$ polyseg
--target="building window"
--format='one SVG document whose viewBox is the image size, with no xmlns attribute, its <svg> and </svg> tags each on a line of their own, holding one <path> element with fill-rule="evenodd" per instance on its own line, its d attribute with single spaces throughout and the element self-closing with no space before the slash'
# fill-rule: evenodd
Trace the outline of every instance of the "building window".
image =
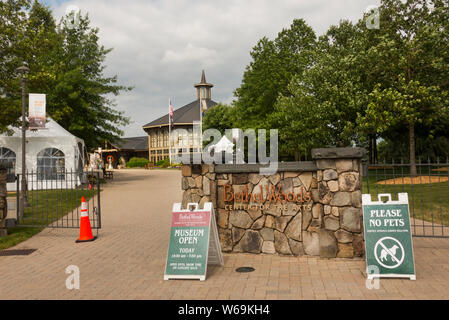
<svg viewBox="0 0 449 320">
<path fill-rule="evenodd" d="M 151 133 L 151 148 L 155 148 L 156 147 L 156 143 L 157 139 L 156 140 L 156 135 L 153 131 L 153 133 Z"/>
<path fill-rule="evenodd" d="M 11 149 L 3 147 L 0 147 L 0 160 L 5 160 L 11 162 L 12 162 L 12 168 L 9 168 L 7 171 L 8 174 L 14 174 L 15 172 L 16 154 Z"/>
<path fill-rule="evenodd" d="M 37 158 L 37 172 L 38 180 L 65 180 L 65 157 L 64 153 L 60 150 L 55 148 L 47 148 L 38 153 Z"/>
<path fill-rule="evenodd" d="M 167 131 L 165 131 L 164 134 L 164 147 L 168 147 L 169 145 L 169 135 Z"/>
</svg>

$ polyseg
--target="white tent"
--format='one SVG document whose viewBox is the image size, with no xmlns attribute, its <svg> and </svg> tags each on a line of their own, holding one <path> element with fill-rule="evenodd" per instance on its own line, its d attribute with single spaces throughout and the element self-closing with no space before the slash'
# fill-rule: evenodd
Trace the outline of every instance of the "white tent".
<svg viewBox="0 0 449 320">
<path fill-rule="evenodd" d="M 209 147 L 209 150 L 214 150 L 215 153 L 224 152 L 229 153 L 233 153 L 233 149 L 234 145 L 226 136 L 223 136 L 218 143 Z"/>
<path fill-rule="evenodd" d="M 78 178 L 74 181 L 65 174 L 66 172 L 83 170 L 84 164 L 84 141 L 68 132 L 51 118 L 47 117 L 46 129 L 26 131 L 26 168 L 28 172 L 33 172 L 33 178 L 28 177 L 28 188 L 39 189 L 46 189 L 55 188 L 55 183 L 74 184 L 78 185 L 80 182 Z M 16 174 L 20 174 L 22 169 L 21 161 L 22 155 L 22 144 L 21 129 L 11 127 L 13 134 L 9 136 L 5 134 L 0 135 L 0 159 L 4 159 L 11 160 L 15 163 L 14 170 Z M 12 191 L 16 189 L 16 183 L 8 183 L 8 190 Z"/>
</svg>

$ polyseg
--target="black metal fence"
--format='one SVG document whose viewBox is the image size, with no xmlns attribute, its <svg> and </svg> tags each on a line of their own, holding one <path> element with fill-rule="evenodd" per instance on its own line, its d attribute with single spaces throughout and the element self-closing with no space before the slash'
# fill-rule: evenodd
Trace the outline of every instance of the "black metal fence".
<svg viewBox="0 0 449 320">
<path fill-rule="evenodd" d="M 377 195 L 381 193 L 392 193 L 392 200 L 397 200 L 397 194 L 403 192 L 408 193 L 411 221 L 411 225 L 413 236 L 422 237 L 440 237 L 449 238 L 449 161 L 441 162 L 438 160 L 433 163 L 429 160 L 422 162 L 419 158 L 416 165 L 417 172 L 416 176 L 411 174 L 411 168 L 410 164 L 406 164 L 402 161 L 394 161 L 375 164 L 363 163 L 363 193 L 369 193 L 372 197 L 377 199 Z"/>
<path fill-rule="evenodd" d="M 101 228 L 100 178 L 99 172 L 89 171 L 68 171 L 60 172 L 56 175 L 48 175 L 41 172 L 35 172 L 31 171 L 26 173 L 27 191 L 24 198 L 25 206 L 21 207 L 21 173 L 16 176 L 17 190 L 17 224 L 21 226 L 37 227 L 38 226 L 47 226 L 53 228 L 79 228 L 80 224 L 80 208 L 82 196 L 86 199 L 91 227 L 97 230 Z"/>
</svg>

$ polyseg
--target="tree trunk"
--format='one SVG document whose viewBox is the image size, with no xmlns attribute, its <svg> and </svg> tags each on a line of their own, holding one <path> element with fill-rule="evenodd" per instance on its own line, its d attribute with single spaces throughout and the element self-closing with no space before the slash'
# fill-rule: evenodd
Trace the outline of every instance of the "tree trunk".
<svg viewBox="0 0 449 320">
<path fill-rule="evenodd" d="M 376 164 L 378 163 L 377 140 L 377 135 L 374 135 L 373 142 L 373 150 L 374 150 L 373 154 L 374 162 L 372 162 Z"/>
<path fill-rule="evenodd" d="M 300 155 L 299 150 L 296 150 L 295 153 L 294 157 L 295 155 L 295 161 L 300 161 Z"/>
<path fill-rule="evenodd" d="M 417 174 L 416 164 L 415 155 L 415 140 L 414 123 L 410 123 L 409 126 L 409 136 L 410 164 L 410 172 L 411 176 L 416 176 Z"/>
</svg>

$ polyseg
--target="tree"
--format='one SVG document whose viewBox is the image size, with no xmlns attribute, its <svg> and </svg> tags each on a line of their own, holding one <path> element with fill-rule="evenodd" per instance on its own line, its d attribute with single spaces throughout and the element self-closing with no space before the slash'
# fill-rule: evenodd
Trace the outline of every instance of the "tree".
<svg viewBox="0 0 449 320">
<path fill-rule="evenodd" d="M 287 93 L 287 87 L 293 77 L 297 74 L 301 73 L 310 63 L 310 54 L 315 44 L 316 37 L 313 29 L 308 26 L 303 19 L 295 19 L 289 29 L 285 29 L 280 32 L 274 41 L 265 37 L 260 40 L 251 52 L 252 62 L 246 67 L 241 86 L 235 90 L 235 95 L 237 99 L 235 102 L 237 119 L 236 125 L 243 129 L 250 128 L 257 129 L 262 128 L 266 129 L 268 126 L 266 119 L 273 111 L 276 100 L 280 93 Z"/>
<path fill-rule="evenodd" d="M 28 84 L 28 92 L 45 93 L 47 97 L 47 114 L 67 130 L 85 141 L 88 148 L 94 147 L 105 140 L 114 141 L 124 133 L 117 127 L 129 124 L 129 119 L 115 109 L 116 104 L 110 96 L 117 96 L 120 92 L 133 89 L 129 87 L 117 85 L 117 77 L 104 77 L 105 63 L 106 56 L 111 50 L 99 45 L 98 29 L 90 27 L 88 15 L 83 16 L 72 13 L 64 17 L 57 26 L 50 9 L 35 0 L 28 13 L 29 1 L 9 1 L 0 3 L 1 14 L 5 13 L 6 20 L 0 20 L 0 32 L 9 43 L 0 47 L 8 58 L 0 64 L 1 68 L 0 90 L 3 95 L 0 99 L 1 112 L 0 130 L 5 130 L 8 125 L 14 124 L 20 115 L 20 83 L 14 70 L 25 62 L 31 69 Z M 11 27 L 14 22 L 17 26 Z"/>
<path fill-rule="evenodd" d="M 379 63 L 378 68 L 389 77 L 380 78 L 370 94 L 370 100 L 365 115 L 360 117 L 358 121 L 362 127 L 371 127 L 381 134 L 387 132 L 390 127 L 404 124 L 408 126 L 410 164 L 412 175 L 417 175 L 415 155 L 415 131 L 417 125 L 422 124 L 429 126 L 443 118 L 448 120 L 448 84 L 449 40 L 447 36 L 449 29 L 449 2 L 445 0 L 409 0 L 404 3 L 398 0 L 383 0 L 380 8 L 381 18 L 381 26 L 377 38 L 378 42 L 369 49 L 370 59 L 377 61 L 389 61 L 389 63 Z"/>
<path fill-rule="evenodd" d="M 203 130 L 211 129 L 215 129 L 219 130 L 224 135 L 225 130 L 234 128 L 234 123 L 236 122 L 235 115 L 235 107 L 221 103 L 220 103 L 207 110 L 203 119 Z"/>
<path fill-rule="evenodd" d="M 70 132 L 85 140 L 86 146 L 93 147 L 105 140 L 114 141 L 124 133 L 117 127 L 129 124 L 129 119 L 120 112 L 114 109 L 116 105 L 113 99 L 109 98 L 110 95 L 116 96 L 122 91 L 127 91 L 133 88 L 117 85 L 117 76 L 107 77 L 103 75 L 105 68 L 104 62 L 107 54 L 113 49 L 106 49 L 98 44 L 98 29 L 89 27 L 90 22 L 88 16 L 79 16 L 76 24 L 70 23 L 70 19 L 74 19 L 74 12 L 67 17 L 63 18 L 58 27 L 62 42 L 62 46 L 57 48 L 55 56 L 57 60 L 55 71 L 55 85 L 49 98 L 49 114 L 59 123 Z"/>
<path fill-rule="evenodd" d="M 360 140 L 360 134 L 356 125 L 357 114 L 363 107 L 367 85 L 366 79 L 362 80 L 360 76 L 363 72 L 358 64 L 364 43 L 361 38 L 361 30 L 348 21 L 343 21 L 337 26 L 332 26 L 325 35 L 320 38 L 313 52 L 310 56 L 312 60 L 311 66 L 295 76 L 289 86 L 287 94 L 281 94 L 275 106 L 275 112 L 270 116 L 271 126 L 281 128 L 280 139 L 284 147 L 282 153 L 293 155 L 297 161 L 301 153 L 307 156 L 312 147 L 333 146 L 347 146 Z"/>
<path fill-rule="evenodd" d="M 0 1 L 0 91 L 0 132 L 6 131 L 8 126 L 12 124 L 18 125 L 18 119 L 21 114 L 21 101 L 20 80 L 16 69 L 23 64 L 24 41 L 23 40 L 26 24 L 26 11 L 30 6 L 30 1 L 24 0 L 9 0 L 7 1 Z"/>
</svg>

